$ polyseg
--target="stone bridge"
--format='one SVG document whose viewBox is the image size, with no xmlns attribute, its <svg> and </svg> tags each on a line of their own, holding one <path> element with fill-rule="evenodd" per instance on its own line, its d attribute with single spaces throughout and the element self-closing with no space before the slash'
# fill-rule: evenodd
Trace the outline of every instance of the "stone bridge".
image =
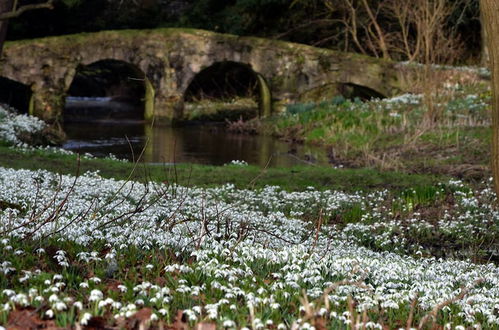
<svg viewBox="0 0 499 330">
<path fill-rule="evenodd" d="M 125 30 L 63 36 L 7 43 L 0 64 L 0 76 L 27 85 L 31 91 L 30 112 L 44 119 L 57 119 L 62 113 L 67 93 L 78 69 L 82 66 L 106 60 L 114 60 L 126 62 L 142 72 L 145 86 L 145 118 L 152 119 L 169 120 L 182 117 L 185 93 L 192 80 L 204 69 L 221 62 L 239 63 L 250 69 L 257 79 L 260 97 L 260 116 L 267 116 L 273 111 L 278 111 L 283 104 L 328 98 L 340 92 L 346 86 L 360 88 L 375 96 L 391 96 L 403 90 L 403 81 L 394 63 L 356 54 L 331 51 L 293 43 L 250 37 L 241 37 L 191 29 L 157 29 L 153 30 Z"/>
</svg>

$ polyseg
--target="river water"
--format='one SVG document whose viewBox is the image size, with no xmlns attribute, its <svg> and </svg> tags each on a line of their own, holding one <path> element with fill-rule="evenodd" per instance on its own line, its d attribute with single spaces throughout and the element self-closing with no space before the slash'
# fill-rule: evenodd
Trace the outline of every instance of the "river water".
<svg viewBox="0 0 499 330">
<path fill-rule="evenodd" d="M 302 164 L 324 164 L 328 162 L 327 156 L 322 148 L 287 143 L 269 136 L 265 136 L 231 133 L 226 130 L 224 124 L 216 124 L 207 122 L 176 127 L 168 125 L 152 125 L 141 120 L 133 119 L 134 109 L 130 104 L 121 101 L 103 97 L 68 97 L 66 101 L 64 130 L 69 138 L 62 147 L 75 152 L 88 153 L 98 157 L 113 155 L 118 158 L 158 164 L 173 163 L 194 163 L 216 165 L 227 164 L 234 160 L 244 161 L 253 165 L 264 166 L 290 166 Z"/>
<path fill-rule="evenodd" d="M 62 148 L 81 153 L 88 153 L 100 157 L 111 154 L 121 159 L 135 160 L 139 159 L 144 162 L 161 164 L 168 163 L 193 163 L 217 165 L 225 164 L 235 160 L 243 160 L 250 164 L 261 166 L 290 166 L 302 164 L 326 164 L 328 160 L 326 154 L 322 148 L 287 143 L 272 137 L 231 133 L 226 131 L 223 125 L 208 124 L 173 127 L 166 125 L 151 125 L 141 121 L 123 120 L 108 120 L 104 121 L 67 123 L 64 128 L 69 138 Z"/>
</svg>

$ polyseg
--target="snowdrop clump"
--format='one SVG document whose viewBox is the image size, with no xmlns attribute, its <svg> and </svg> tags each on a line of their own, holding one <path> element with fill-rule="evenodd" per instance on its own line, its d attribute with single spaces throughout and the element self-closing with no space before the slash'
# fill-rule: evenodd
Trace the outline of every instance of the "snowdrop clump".
<svg viewBox="0 0 499 330">
<path fill-rule="evenodd" d="M 309 190 L 301 192 L 287 192 L 273 186 L 258 190 L 241 190 L 229 185 L 213 188 L 190 188 L 152 183 L 143 184 L 102 178 L 96 173 L 87 173 L 80 177 L 60 176 L 47 172 L 0 168 L 0 200 L 11 206 L 0 210 L 1 251 L 0 270 L 11 281 L 18 283 L 18 289 L 4 288 L 0 296 L 0 313 L 6 313 L 16 305 L 36 307 L 46 305 L 45 318 L 53 318 L 59 313 L 78 313 L 78 323 L 87 324 L 92 316 L 110 312 L 117 318 L 129 318 L 146 305 L 153 310 L 154 319 L 171 320 L 179 307 L 190 322 L 201 322 L 205 317 L 218 320 L 226 327 L 263 327 L 278 324 L 290 328 L 289 318 L 306 328 L 308 323 L 304 318 L 303 294 L 316 307 L 318 315 L 347 325 L 351 318 L 342 314 L 349 296 L 356 300 L 355 312 L 383 309 L 397 314 L 417 297 L 419 306 L 424 312 L 455 297 L 465 288 L 469 293 L 445 311 L 457 324 L 499 326 L 499 267 L 492 264 L 479 265 L 466 261 L 409 255 L 408 250 L 425 248 L 411 246 L 406 237 L 432 228 L 457 238 L 470 236 L 498 221 L 499 215 L 492 206 L 493 191 L 471 192 L 457 180 L 447 185 L 455 190 L 456 212 L 436 224 L 425 221 L 424 216 L 412 210 L 407 196 L 397 201 L 401 214 L 408 214 L 406 218 L 395 216 L 385 204 L 389 192 L 383 191 L 367 194 Z M 72 289 L 67 288 L 76 280 L 68 268 L 80 265 L 108 267 L 113 261 L 119 274 L 129 272 L 130 262 L 126 255 L 133 253 L 146 256 L 151 251 L 174 251 L 171 259 L 143 260 L 140 282 L 122 281 L 112 293 L 108 290 L 109 278 L 88 274 Z M 48 237 L 80 246 L 77 254 L 61 249 L 48 253 L 49 246 L 36 247 L 38 258 L 50 258 L 62 272 L 48 279 L 46 272 L 36 269 L 15 269 L 21 259 L 30 255 L 16 246 L 18 240 L 29 238 L 39 242 Z M 357 215 L 357 221 L 340 226 L 332 220 L 347 214 Z M 238 316 L 251 314 L 253 325 Z M 321 223 L 305 221 L 320 214 Z M 104 243 L 105 254 L 92 249 Z M 167 252 L 155 252 L 156 259 Z M 183 305 L 174 305 L 186 301 L 194 302 Z M 374 329 L 382 326 L 372 321 Z M 292 306 L 303 306 L 302 312 Z"/>
<path fill-rule="evenodd" d="M 232 160 L 232 161 L 224 165 L 229 165 L 244 166 L 248 166 L 248 163 L 246 161 L 242 160 Z"/>
<path fill-rule="evenodd" d="M 3 140 L 10 144 L 21 147 L 26 145 L 20 140 L 19 136 L 23 134 L 29 134 L 36 133 L 42 131 L 46 127 L 46 123 L 39 119 L 35 117 L 21 114 L 21 115 L 8 111 L 0 105 L 0 140 Z"/>
<path fill-rule="evenodd" d="M 405 94 L 399 95 L 391 98 L 385 99 L 384 98 L 383 102 L 388 103 L 397 103 L 413 105 L 417 105 L 421 104 L 422 98 L 423 96 L 420 94 L 415 94 L 407 93 Z"/>
</svg>

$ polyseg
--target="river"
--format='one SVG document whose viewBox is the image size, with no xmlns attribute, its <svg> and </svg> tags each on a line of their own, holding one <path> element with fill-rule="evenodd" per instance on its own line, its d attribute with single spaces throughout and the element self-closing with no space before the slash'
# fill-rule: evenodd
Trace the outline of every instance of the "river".
<svg viewBox="0 0 499 330">
<path fill-rule="evenodd" d="M 269 136 L 249 135 L 226 132 L 224 125 L 209 124 L 174 127 L 167 125 L 151 125 L 141 121 L 125 120 L 105 121 L 68 123 L 63 126 L 69 138 L 62 147 L 75 152 L 88 153 L 100 157 L 112 154 L 120 159 L 137 160 L 148 163 L 192 163 L 216 165 L 226 164 L 234 160 L 242 160 L 250 164 L 261 166 L 290 166 L 302 164 L 327 164 L 327 155 L 322 148 L 297 144 L 290 144 Z"/>
</svg>

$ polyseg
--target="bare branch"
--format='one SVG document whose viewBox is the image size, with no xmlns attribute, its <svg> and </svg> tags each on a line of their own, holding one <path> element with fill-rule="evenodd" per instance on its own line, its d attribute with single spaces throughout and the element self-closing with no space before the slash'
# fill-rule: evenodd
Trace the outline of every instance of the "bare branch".
<svg viewBox="0 0 499 330">
<path fill-rule="evenodd" d="M 0 20 L 6 20 L 14 18 L 19 16 L 23 14 L 24 12 L 32 10 L 41 9 L 53 9 L 53 0 L 48 1 L 44 3 L 36 4 L 25 5 L 18 8 L 14 8 L 12 11 L 0 14 Z"/>
</svg>

